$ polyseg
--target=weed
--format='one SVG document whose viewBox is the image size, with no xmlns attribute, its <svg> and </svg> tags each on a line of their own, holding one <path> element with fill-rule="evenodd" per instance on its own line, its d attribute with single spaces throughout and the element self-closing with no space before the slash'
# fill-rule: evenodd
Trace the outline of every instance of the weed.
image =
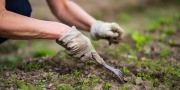
<svg viewBox="0 0 180 90">
<path fill-rule="evenodd" d="M 132 39 L 136 42 L 136 48 L 139 50 L 141 50 L 143 44 L 144 44 L 152 40 L 152 37 L 149 35 L 144 35 L 140 33 L 136 32 L 135 31 L 132 35 Z"/>
<path fill-rule="evenodd" d="M 175 77 L 180 77 L 180 69 L 176 69 L 178 70 L 172 71 L 172 76 Z"/>
<path fill-rule="evenodd" d="M 152 79 L 150 80 L 152 85 L 155 87 L 159 85 L 160 81 L 159 83 L 159 79 L 155 78 L 156 79 Z"/>
<path fill-rule="evenodd" d="M 65 75 L 61 75 L 62 79 L 65 80 L 69 77 L 68 76 L 67 74 Z"/>
<path fill-rule="evenodd" d="M 155 30 L 161 26 L 165 24 L 168 25 L 174 22 L 175 21 L 173 17 L 166 17 L 162 16 L 160 17 L 159 17 L 154 20 L 150 23 L 148 27 L 149 27 L 148 30 L 153 30 L 154 31 Z"/>
<path fill-rule="evenodd" d="M 47 77 L 49 81 L 52 77 L 53 73 L 52 72 L 48 72 Z"/>
<path fill-rule="evenodd" d="M 161 24 L 157 21 L 153 21 L 153 22 L 149 24 L 148 29 L 149 30 L 153 31 L 157 29 L 160 25 Z"/>
<path fill-rule="evenodd" d="M 172 81 L 167 77 L 165 76 L 163 79 L 165 84 L 170 87 L 171 90 L 176 90 L 175 87 L 173 87 Z"/>
<path fill-rule="evenodd" d="M 38 63 L 29 63 L 26 65 L 22 67 L 26 70 L 24 71 L 32 71 L 37 70 L 41 68 L 44 68 L 46 64 L 45 62 L 40 62 Z"/>
<path fill-rule="evenodd" d="M 77 71 L 79 70 L 76 70 L 73 72 L 73 76 L 77 77 L 83 72 L 81 70 Z"/>
<path fill-rule="evenodd" d="M 160 48 L 162 48 L 160 52 L 160 55 L 163 57 L 167 57 L 170 53 L 169 49 L 165 46 L 164 45 Z"/>
<path fill-rule="evenodd" d="M 105 50 L 107 55 L 114 57 L 121 58 L 121 53 L 131 54 L 129 53 L 131 53 L 130 49 L 131 50 L 130 46 L 128 44 L 122 43 L 116 48 L 118 49 L 112 48 L 114 47 L 109 47 Z"/>
<path fill-rule="evenodd" d="M 21 90 L 41 90 L 43 89 L 38 89 L 38 86 L 35 86 L 29 83 L 25 83 L 23 80 L 16 80 L 15 83 Z"/>
<path fill-rule="evenodd" d="M 168 36 L 167 34 L 163 33 L 160 35 L 159 34 L 158 40 L 163 41 L 164 39 L 165 41 Z"/>
<path fill-rule="evenodd" d="M 125 84 L 121 87 L 121 90 L 128 90 Z"/>
<path fill-rule="evenodd" d="M 90 79 L 88 78 L 83 78 L 80 82 L 82 86 L 82 89 L 84 90 L 88 90 L 90 85 L 89 81 L 90 83 Z"/>
<path fill-rule="evenodd" d="M 164 33 L 167 35 L 171 35 L 175 33 L 176 33 L 176 29 L 175 29 L 172 27 L 168 27 L 164 29 L 163 32 Z"/>
<path fill-rule="evenodd" d="M 95 76 L 97 77 L 92 78 L 90 82 L 91 85 L 96 85 L 98 80 L 99 80 L 99 77 Z"/>
<path fill-rule="evenodd" d="M 103 90 L 108 90 L 109 89 L 111 85 L 110 82 L 105 82 L 103 88 Z"/>
<path fill-rule="evenodd" d="M 173 39 L 169 39 L 168 42 L 168 43 L 172 45 L 176 43 L 175 42 Z"/>
<path fill-rule="evenodd" d="M 122 70 L 125 75 L 129 74 L 131 72 L 126 68 L 128 67 L 123 67 L 123 69 Z"/>
<path fill-rule="evenodd" d="M 68 55 L 64 52 L 60 52 L 60 57 L 63 61 L 67 56 Z"/>
<path fill-rule="evenodd" d="M 165 67 L 164 68 L 163 70 L 164 74 L 168 74 L 169 72 L 173 71 L 173 70 L 172 66 L 169 65 Z"/>
<path fill-rule="evenodd" d="M 34 52 L 33 50 L 33 53 L 32 53 L 34 57 L 38 57 L 50 55 L 54 55 L 55 53 L 56 52 L 50 49 L 40 48 L 38 50 L 37 48 Z"/>
<path fill-rule="evenodd" d="M 57 90 L 74 90 L 74 88 L 69 84 L 61 84 L 57 86 L 56 89 Z"/>
<path fill-rule="evenodd" d="M 138 75 L 140 78 L 141 76 L 143 80 L 150 80 L 152 78 L 150 74 L 146 74 L 143 72 L 138 72 L 137 76 Z"/>
</svg>

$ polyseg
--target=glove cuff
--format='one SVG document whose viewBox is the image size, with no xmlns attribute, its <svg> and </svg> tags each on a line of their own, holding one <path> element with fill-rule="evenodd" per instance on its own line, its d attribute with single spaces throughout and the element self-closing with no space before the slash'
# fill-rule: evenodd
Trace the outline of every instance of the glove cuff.
<svg viewBox="0 0 180 90">
<path fill-rule="evenodd" d="M 90 29 L 90 35 L 93 40 L 99 40 L 98 35 L 98 30 L 101 26 L 103 22 L 104 23 L 105 22 L 99 20 L 94 23 L 92 25 Z"/>
<path fill-rule="evenodd" d="M 66 33 L 64 34 L 66 35 L 64 35 L 58 39 L 55 41 L 62 46 L 64 46 L 70 41 L 74 38 L 81 34 L 81 32 L 77 30 L 75 26 L 71 26 L 73 27 Z"/>
</svg>

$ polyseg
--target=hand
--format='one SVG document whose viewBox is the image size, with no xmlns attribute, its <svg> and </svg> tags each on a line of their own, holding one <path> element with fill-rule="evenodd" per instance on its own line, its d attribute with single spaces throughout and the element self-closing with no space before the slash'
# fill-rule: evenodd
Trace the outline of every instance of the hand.
<svg viewBox="0 0 180 90">
<path fill-rule="evenodd" d="M 55 41 L 66 49 L 65 52 L 69 55 L 75 58 L 83 60 L 96 60 L 98 63 L 103 64 L 104 62 L 102 58 L 100 58 L 100 57 L 93 47 L 90 41 L 90 39 L 83 35 L 78 30 L 77 31 L 75 27 L 72 27 L 70 31 L 66 33 L 62 37 Z"/>
<path fill-rule="evenodd" d="M 120 39 L 121 41 L 124 34 L 124 30 L 116 23 L 108 23 L 100 21 L 98 21 L 94 23 L 91 27 L 91 32 L 90 30 L 91 37 L 95 40 L 104 39 L 108 40 L 110 44 L 112 43 L 116 44 L 120 42 Z"/>
</svg>

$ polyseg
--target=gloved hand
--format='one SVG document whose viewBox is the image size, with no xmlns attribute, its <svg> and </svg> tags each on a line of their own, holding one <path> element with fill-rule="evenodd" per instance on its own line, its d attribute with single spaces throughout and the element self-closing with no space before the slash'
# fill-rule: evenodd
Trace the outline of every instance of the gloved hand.
<svg viewBox="0 0 180 90">
<path fill-rule="evenodd" d="M 90 33 L 92 38 L 93 39 L 95 40 L 104 39 L 108 40 L 110 44 L 112 43 L 116 44 L 120 42 L 120 39 L 121 41 L 124 34 L 124 30 L 116 23 L 108 23 L 100 21 L 98 21 L 94 23 L 91 27 Z"/>
<path fill-rule="evenodd" d="M 65 48 L 65 52 L 69 55 L 75 58 L 83 60 L 96 60 L 98 63 L 103 64 L 104 62 L 104 61 L 98 54 L 93 47 L 90 41 L 90 39 L 83 35 L 73 26 L 69 32 L 68 32 L 60 38 L 57 40 L 55 41 L 59 44 Z"/>
</svg>

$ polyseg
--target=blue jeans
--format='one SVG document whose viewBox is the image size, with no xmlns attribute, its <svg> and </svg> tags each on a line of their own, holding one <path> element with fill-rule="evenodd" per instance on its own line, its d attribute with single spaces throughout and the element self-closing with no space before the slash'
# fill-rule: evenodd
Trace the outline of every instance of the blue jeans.
<svg viewBox="0 0 180 90">
<path fill-rule="evenodd" d="M 30 17 L 32 10 L 31 6 L 28 0 L 6 0 L 6 2 L 5 6 L 6 10 L 19 14 L 25 16 Z M 7 40 L 7 38 L 4 38 L 0 37 L 0 44 Z"/>
</svg>

